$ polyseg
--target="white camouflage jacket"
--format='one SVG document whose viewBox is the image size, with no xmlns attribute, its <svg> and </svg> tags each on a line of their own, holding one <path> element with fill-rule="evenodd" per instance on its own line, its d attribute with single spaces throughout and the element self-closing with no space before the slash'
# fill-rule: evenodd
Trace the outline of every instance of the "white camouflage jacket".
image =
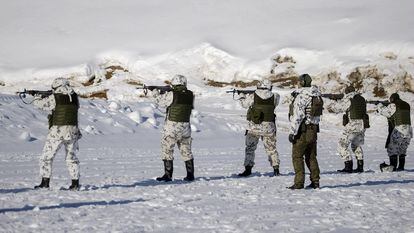
<svg viewBox="0 0 414 233">
<path fill-rule="evenodd" d="M 289 134 L 297 135 L 301 124 L 304 119 L 306 125 L 311 124 L 319 124 L 320 120 L 320 116 L 311 117 L 306 109 L 310 110 L 312 102 L 312 96 L 320 96 L 321 94 L 317 86 L 312 86 L 310 87 L 306 87 L 299 90 L 297 96 L 294 101 L 293 115 L 291 118 L 290 125 Z"/>
<path fill-rule="evenodd" d="M 276 126 L 275 122 L 263 122 L 260 124 L 256 124 L 250 121 L 248 121 L 246 129 L 254 133 L 263 134 L 271 134 L 276 132 Z M 280 95 L 276 93 L 274 93 L 268 90 L 263 90 L 259 89 L 254 92 L 261 98 L 264 99 L 268 99 L 272 97 L 273 95 L 275 96 L 274 100 L 275 106 L 278 106 L 280 99 Z M 239 94 L 240 98 L 239 101 L 242 107 L 247 109 L 253 105 L 254 103 L 254 94 Z M 276 107 L 274 111 L 274 112 L 276 116 Z"/>
<path fill-rule="evenodd" d="M 351 106 L 351 100 L 354 96 L 358 94 L 357 92 L 351 92 L 347 94 L 345 94 L 345 97 L 338 101 L 335 101 L 331 104 L 330 108 L 333 112 L 338 113 L 345 112 L 350 111 L 349 110 Z M 364 121 L 361 119 L 350 119 L 349 114 L 349 112 L 348 113 L 349 123 L 345 126 L 345 130 L 350 133 L 361 132 L 365 131 L 364 125 Z"/>
<path fill-rule="evenodd" d="M 78 126 L 72 125 L 67 125 L 59 126 L 53 125 L 49 130 L 48 134 L 47 139 L 73 140 L 81 139 L 81 134 Z M 54 95 L 51 95 L 42 99 L 40 96 L 35 96 L 33 103 L 34 106 L 44 111 L 47 111 L 50 115 L 56 106 L 56 103 Z M 69 87 L 60 87 L 54 91 L 54 93 L 67 94 L 69 95 L 75 91 Z"/>
<path fill-rule="evenodd" d="M 174 134 L 177 130 L 177 128 L 179 128 L 180 134 L 187 135 L 191 135 L 191 126 L 190 122 L 175 122 L 168 120 L 168 117 L 166 117 L 164 125 L 164 133 L 169 134 Z M 157 107 L 166 108 L 170 106 L 173 102 L 173 93 L 172 91 L 164 93 L 165 94 L 160 94 L 158 90 L 154 90 L 153 92 L 152 90 L 152 97 L 154 102 Z"/>
<path fill-rule="evenodd" d="M 378 105 L 378 110 L 379 114 L 388 118 L 389 118 L 395 113 L 396 109 L 396 105 L 392 103 L 387 106 L 383 106 L 382 104 Z M 396 125 L 394 129 L 401 133 L 405 138 L 413 138 L 413 134 L 411 125 Z"/>
</svg>

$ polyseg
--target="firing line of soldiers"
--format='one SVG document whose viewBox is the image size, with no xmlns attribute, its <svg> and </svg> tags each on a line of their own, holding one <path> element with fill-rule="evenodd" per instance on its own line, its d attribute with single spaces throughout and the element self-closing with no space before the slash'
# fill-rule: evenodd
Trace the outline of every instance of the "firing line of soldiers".
<svg viewBox="0 0 414 233">
<path fill-rule="evenodd" d="M 310 184 L 306 187 L 315 189 L 320 187 L 320 173 L 317 157 L 317 137 L 324 103 L 322 97 L 327 97 L 338 101 L 333 103 L 329 108 L 335 112 L 345 112 L 343 119 L 344 128 L 338 144 L 338 153 L 344 161 L 345 167 L 337 171 L 346 173 L 363 172 L 364 159 L 362 147 L 364 143 L 365 130 L 369 127 L 369 119 L 366 108 L 367 103 L 378 104 L 377 111 L 388 119 L 389 131 L 386 146 L 390 164 L 382 163 L 380 167 L 381 171 L 397 171 L 404 170 L 406 152 L 412 136 L 412 131 L 410 115 L 410 105 L 401 99 L 397 93 L 392 94 L 389 101 L 367 101 L 349 85 L 345 90 L 345 94 L 321 94 L 317 86 L 312 85 L 312 79 L 307 73 L 298 77 L 299 89 L 290 94 L 289 119 L 290 123 L 288 140 L 292 143 L 292 161 L 295 174 L 294 182 L 288 189 L 303 189 L 305 181 L 305 164 L 310 172 Z M 52 162 L 58 150 L 64 145 L 67 165 L 72 181 L 69 190 L 79 190 L 80 165 L 76 154 L 78 150 L 78 140 L 82 137 L 78 125 L 78 114 L 79 104 L 78 95 L 65 78 L 56 78 L 52 84 L 52 91 L 43 92 L 30 90 L 18 93 L 24 99 L 26 93 L 35 97 L 32 103 L 37 107 L 49 112 L 49 130 L 40 160 L 40 169 L 41 183 L 34 188 L 49 188 L 50 179 L 52 174 Z M 194 160 L 191 147 L 192 142 L 190 120 L 191 113 L 194 106 L 194 93 L 187 89 L 187 79 L 182 75 L 175 75 L 168 86 L 142 86 L 146 95 L 150 89 L 153 100 L 157 106 L 167 109 L 165 121 L 162 131 L 161 146 L 161 158 L 164 164 L 164 174 L 155 180 L 168 182 L 173 180 L 173 156 L 176 144 L 186 167 L 187 174 L 184 181 L 194 181 Z M 244 171 L 237 175 L 243 177 L 251 175 L 254 164 L 256 147 L 261 138 L 275 177 L 280 175 L 280 162 L 277 147 L 276 107 L 279 103 L 280 96 L 272 91 L 272 84 L 270 80 L 264 79 L 257 83 L 256 90 L 235 90 L 229 91 L 239 96 L 238 100 L 242 106 L 247 109 L 247 126 L 245 136 L 245 150 Z M 351 151 L 355 154 L 357 165 L 354 170 Z"/>
</svg>

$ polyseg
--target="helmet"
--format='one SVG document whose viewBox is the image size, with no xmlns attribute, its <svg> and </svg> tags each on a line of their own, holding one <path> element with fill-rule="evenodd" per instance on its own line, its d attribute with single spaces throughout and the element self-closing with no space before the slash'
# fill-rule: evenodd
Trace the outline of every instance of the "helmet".
<svg viewBox="0 0 414 233">
<path fill-rule="evenodd" d="M 300 75 L 298 79 L 299 79 L 299 83 L 300 87 L 311 87 L 312 78 L 311 77 L 309 74 L 304 74 Z"/>
<path fill-rule="evenodd" d="M 266 79 L 263 80 L 258 82 L 257 87 L 259 89 L 264 89 L 271 90 L 272 88 L 272 82 L 270 80 Z"/>
<path fill-rule="evenodd" d="M 175 75 L 172 80 L 171 83 L 171 85 L 175 86 L 176 85 L 181 85 L 186 86 L 187 84 L 187 80 L 185 76 L 181 75 Z"/>
<path fill-rule="evenodd" d="M 397 100 L 400 99 L 399 95 L 397 93 L 393 93 L 390 97 L 389 99 L 391 103 L 393 103 Z"/>
<path fill-rule="evenodd" d="M 345 89 L 345 94 L 352 93 L 350 92 L 355 92 L 355 88 L 351 85 L 349 87 L 348 85 Z"/>
<path fill-rule="evenodd" d="M 51 89 L 56 89 L 60 87 L 70 86 L 69 82 L 66 78 L 60 77 L 58 78 L 57 78 L 53 81 L 51 87 L 53 88 Z"/>
</svg>

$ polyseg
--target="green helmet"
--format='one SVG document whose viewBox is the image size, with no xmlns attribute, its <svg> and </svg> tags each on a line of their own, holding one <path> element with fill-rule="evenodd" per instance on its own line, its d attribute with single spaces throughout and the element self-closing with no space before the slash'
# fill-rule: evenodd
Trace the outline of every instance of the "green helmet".
<svg viewBox="0 0 414 233">
<path fill-rule="evenodd" d="M 399 95 L 397 93 L 393 93 L 390 97 L 389 99 L 391 103 L 395 103 L 395 101 L 400 99 Z"/>
<path fill-rule="evenodd" d="M 300 75 L 298 79 L 299 79 L 299 83 L 300 87 L 311 87 L 312 78 L 311 77 L 309 74 L 304 74 Z"/>
</svg>

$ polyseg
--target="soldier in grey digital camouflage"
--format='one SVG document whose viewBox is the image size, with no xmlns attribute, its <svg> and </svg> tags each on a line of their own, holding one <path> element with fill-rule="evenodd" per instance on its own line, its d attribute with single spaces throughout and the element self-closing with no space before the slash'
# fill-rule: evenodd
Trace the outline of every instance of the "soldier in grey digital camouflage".
<svg viewBox="0 0 414 233">
<path fill-rule="evenodd" d="M 79 161 L 75 154 L 78 150 L 78 141 L 81 137 L 81 136 L 78 126 L 78 115 L 79 103 L 78 96 L 70 85 L 67 79 L 63 78 L 56 78 L 52 84 L 53 94 L 47 97 L 43 98 L 39 96 L 35 96 L 33 103 L 36 107 L 49 112 L 49 131 L 40 161 L 40 174 L 42 178 L 41 184 L 35 187 L 35 189 L 42 188 L 49 188 L 49 184 L 52 173 L 52 163 L 56 154 L 63 144 L 65 148 L 66 156 L 66 162 L 72 181 L 72 183 L 69 188 L 71 190 L 78 190 L 80 186 L 79 184 L 80 170 Z"/>
<path fill-rule="evenodd" d="M 298 91 L 293 103 L 293 111 L 290 119 L 289 140 L 292 144 L 292 161 L 295 173 L 294 184 L 287 188 L 292 189 L 304 189 L 305 173 L 304 162 L 305 162 L 310 171 L 310 176 L 311 184 L 306 187 L 316 189 L 320 187 L 319 179 L 320 172 L 317 157 L 317 134 L 319 131 L 320 116 L 322 115 L 323 103 L 319 89 L 315 86 L 311 86 L 312 79 L 308 74 L 304 74 L 299 77 L 299 87 L 302 88 Z"/>
<path fill-rule="evenodd" d="M 273 169 L 273 175 L 276 176 L 280 175 L 279 168 L 280 161 L 279 156 L 276 146 L 277 142 L 276 135 L 277 130 L 276 127 L 276 119 L 275 108 L 279 103 L 280 95 L 272 93 L 272 84 L 269 79 L 265 79 L 257 84 L 257 90 L 252 94 L 239 94 L 240 98 L 239 99 L 240 103 L 243 107 L 248 109 L 247 118 L 248 121 L 247 126 L 245 144 L 246 144 L 245 153 L 245 160 L 244 162 L 245 170 L 238 175 L 243 177 L 251 175 L 251 172 L 254 165 L 255 153 L 259 140 L 262 139 L 266 153 L 267 153 L 269 162 Z"/>
<path fill-rule="evenodd" d="M 394 93 L 389 97 L 390 103 L 388 106 L 379 105 L 377 111 L 382 115 L 388 118 L 389 129 L 389 133 L 387 141 L 385 146 L 389 157 L 390 164 L 388 165 L 384 163 L 380 165 L 381 171 L 403 171 L 405 168 L 405 159 L 408 146 L 413 135 L 411 124 L 410 113 L 410 106 L 407 102 L 403 101 L 397 93 Z"/>
<path fill-rule="evenodd" d="M 362 147 L 364 143 L 365 129 L 369 127 L 369 119 L 367 114 L 365 98 L 355 91 L 354 86 L 349 86 L 345 88 L 345 96 L 337 102 L 331 103 L 330 109 L 336 113 L 346 112 L 343 116 L 343 121 L 344 129 L 338 143 L 338 152 L 340 156 L 344 161 L 345 167 L 341 170 L 337 171 L 346 173 L 359 172 L 363 172 L 364 158 Z M 357 162 L 357 168 L 353 171 L 353 162 L 349 146 L 355 155 Z"/>
<path fill-rule="evenodd" d="M 164 170 L 165 172 L 163 176 L 157 178 L 158 181 L 163 181 L 167 182 L 172 180 L 173 170 L 174 148 L 177 143 L 179 151 L 180 149 L 181 156 L 185 163 L 187 175 L 184 179 L 186 181 L 194 181 L 194 161 L 191 149 L 192 138 L 191 137 L 191 129 L 190 120 L 191 112 L 194 107 L 194 97 L 193 92 L 187 89 L 187 78 L 181 75 L 175 75 L 171 82 L 172 90 L 162 94 L 156 89 L 152 91 L 153 97 L 156 105 L 167 109 L 164 127 L 162 131 L 161 148 L 161 157 L 164 163 Z"/>
</svg>

